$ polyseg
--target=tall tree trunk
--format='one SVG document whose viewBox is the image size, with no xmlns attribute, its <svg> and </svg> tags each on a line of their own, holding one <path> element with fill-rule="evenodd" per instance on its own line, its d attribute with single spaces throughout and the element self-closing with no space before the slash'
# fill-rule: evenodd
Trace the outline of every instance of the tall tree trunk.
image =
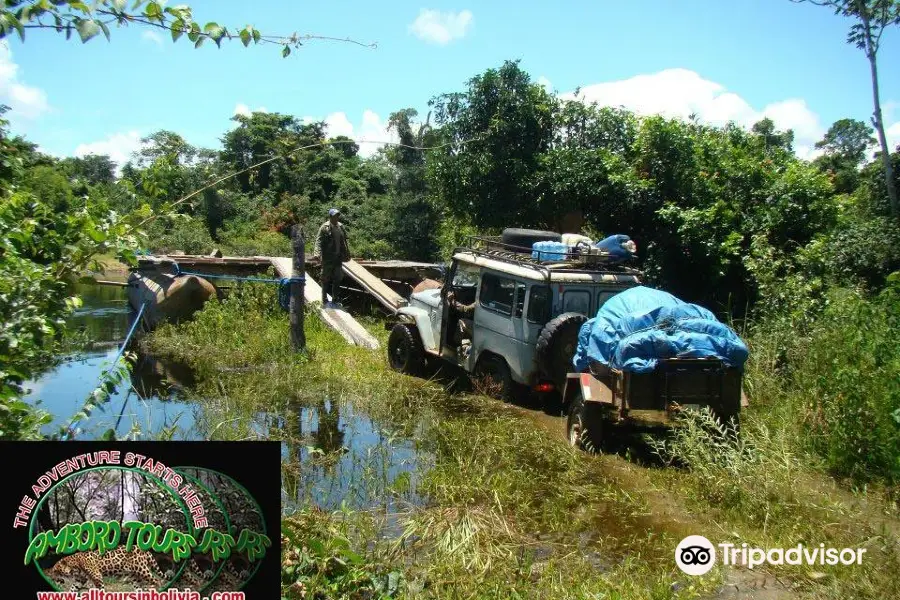
<svg viewBox="0 0 900 600">
<path fill-rule="evenodd" d="M 866 48 L 866 55 L 870 63 L 874 104 L 873 123 L 877 132 L 881 148 L 884 176 L 892 214 L 896 218 L 900 218 L 900 202 L 894 180 L 891 159 L 891 153 L 886 138 L 881 107 L 877 67 L 877 51 L 874 47 L 872 36 L 870 19 L 863 2 L 860 2 L 860 17 L 863 22 Z"/>
</svg>

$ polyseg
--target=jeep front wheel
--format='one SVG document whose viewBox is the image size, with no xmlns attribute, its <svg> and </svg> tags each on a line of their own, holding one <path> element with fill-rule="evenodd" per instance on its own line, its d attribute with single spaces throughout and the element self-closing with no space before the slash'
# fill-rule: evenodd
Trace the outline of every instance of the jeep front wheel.
<svg viewBox="0 0 900 600">
<path fill-rule="evenodd" d="M 393 327 L 388 340 L 388 357 L 391 368 L 396 371 L 412 375 L 419 374 L 425 366 L 425 353 L 417 328 L 412 324 L 399 323 Z"/>
</svg>

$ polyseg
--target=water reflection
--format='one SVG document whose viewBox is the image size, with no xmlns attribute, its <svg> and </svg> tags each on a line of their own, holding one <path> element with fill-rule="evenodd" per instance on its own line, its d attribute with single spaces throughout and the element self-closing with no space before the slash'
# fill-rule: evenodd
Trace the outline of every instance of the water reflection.
<svg viewBox="0 0 900 600">
<path fill-rule="evenodd" d="M 73 291 L 82 298 L 83 304 L 70 318 L 68 324 L 70 331 L 91 342 L 87 350 L 62 357 L 61 363 L 25 386 L 30 390 L 25 400 L 37 404 L 53 415 L 53 421 L 42 429 L 47 434 L 58 432 L 83 406 L 85 400 L 97 385 L 101 374 L 111 366 L 130 325 L 130 312 L 124 288 L 76 283 Z M 190 372 L 183 367 L 164 364 L 151 357 L 139 355 L 130 377 L 120 385 L 107 404 L 95 410 L 78 437 L 84 439 L 96 438 L 112 428 L 118 437 L 139 434 L 144 437 L 154 437 L 164 433 L 179 440 L 197 436 L 194 430 L 196 404 L 184 401 L 183 388 L 193 383 Z"/>
<path fill-rule="evenodd" d="M 382 508 L 389 513 L 403 510 L 411 504 L 421 504 L 425 501 L 418 491 L 419 475 L 432 459 L 417 448 L 414 440 L 392 435 L 363 413 L 355 411 L 352 404 L 325 398 L 311 406 L 297 406 L 284 417 L 268 418 L 269 435 L 283 438 L 283 503 L 285 512 L 313 503 L 324 509 L 336 509 L 343 503 L 354 509 Z"/>
</svg>

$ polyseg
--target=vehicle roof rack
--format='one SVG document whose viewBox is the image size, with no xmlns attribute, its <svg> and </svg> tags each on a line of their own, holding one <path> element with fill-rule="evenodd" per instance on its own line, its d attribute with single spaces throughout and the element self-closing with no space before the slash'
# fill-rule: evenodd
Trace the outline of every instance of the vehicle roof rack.
<svg viewBox="0 0 900 600">
<path fill-rule="evenodd" d="M 569 248 L 566 252 L 550 251 L 535 251 L 531 248 L 504 243 L 499 236 L 468 236 L 469 246 L 458 247 L 455 251 L 468 252 L 520 266 L 533 268 L 542 272 L 549 279 L 550 272 L 608 272 L 640 274 L 639 270 L 612 261 L 617 259 L 610 253 L 585 244 Z M 542 255 L 546 255 L 546 259 L 542 259 Z"/>
</svg>

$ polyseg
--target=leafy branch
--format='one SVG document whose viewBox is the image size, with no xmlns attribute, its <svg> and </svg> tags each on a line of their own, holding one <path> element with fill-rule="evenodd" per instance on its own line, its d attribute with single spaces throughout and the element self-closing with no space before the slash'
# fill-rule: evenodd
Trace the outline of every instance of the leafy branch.
<svg viewBox="0 0 900 600">
<path fill-rule="evenodd" d="M 15 31 L 24 42 L 26 29 L 49 29 L 65 34 L 67 40 L 76 32 L 84 44 L 102 33 L 109 40 L 111 36 L 110 25 L 127 26 L 131 23 L 167 30 L 175 43 L 184 36 L 198 49 L 206 40 L 210 40 L 220 47 L 223 40 L 238 39 L 246 47 L 252 44 L 274 44 L 282 47 L 282 56 L 289 56 L 292 50 L 300 47 L 307 41 L 335 41 L 353 44 L 368 48 L 375 48 L 378 44 L 361 42 L 350 38 L 294 33 L 290 35 L 266 35 L 251 25 L 240 28 L 230 29 L 215 22 L 209 22 L 204 25 L 194 19 L 191 7 L 185 5 L 166 7 L 158 0 L 135 0 L 128 9 L 128 0 L 98 0 L 91 6 L 81 0 L 2 0 L 0 7 L 0 40 Z"/>
</svg>

